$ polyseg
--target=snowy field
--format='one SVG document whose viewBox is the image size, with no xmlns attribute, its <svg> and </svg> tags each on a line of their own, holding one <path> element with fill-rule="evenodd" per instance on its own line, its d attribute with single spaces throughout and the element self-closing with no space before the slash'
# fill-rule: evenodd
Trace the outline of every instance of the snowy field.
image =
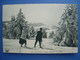
<svg viewBox="0 0 80 60">
<path fill-rule="evenodd" d="M 78 51 L 78 47 L 67 47 L 55 46 L 53 42 L 52 44 L 53 40 L 51 39 L 43 39 L 42 45 L 43 49 L 39 48 L 39 44 L 37 42 L 37 45 L 35 49 L 34 46 L 35 40 L 27 40 L 27 48 L 23 47 L 20 47 L 19 40 L 15 39 L 16 40 L 10 39 L 12 40 L 8 39 L 3 39 L 3 52 L 6 53 L 51 53 L 49 54 L 54 53 L 77 53 Z"/>
</svg>

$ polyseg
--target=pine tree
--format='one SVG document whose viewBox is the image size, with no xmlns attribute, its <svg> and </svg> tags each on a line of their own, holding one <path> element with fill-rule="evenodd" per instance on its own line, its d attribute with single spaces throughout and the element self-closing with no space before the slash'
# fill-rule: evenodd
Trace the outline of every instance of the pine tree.
<svg viewBox="0 0 80 60">
<path fill-rule="evenodd" d="M 23 23 L 25 20 L 25 18 L 21 8 L 20 7 L 19 14 L 18 12 L 17 17 L 15 23 L 15 27 L 14 31 L 15 29 L 15 33 L 14 36 L 15 34 L 17 38 L 21 38 L 20 37 L 22 33 L 23 27 Z"/>
<path fill-rule="evenodd" d="M 59 22 L 59 26 L 60 25 L 58 30 L 57 33 L 59 35 L 56 35 L 55 39 L 56 39 L 58 43 L 59 40 L 59 43 L 57 44 L 64 43 L 64 45 L 71 46 L 77 46 L 78 44 L 77 45 L 78 35 L 78 21 L 77 14 L 78 16 L 77 12 L 77 8 L 75 4 L 70 4 L 66 6 L 65 11 L 62 15 L 61 17 L 61 21 Z M 58 40 L 57 38 L 58 37 Z M 62 42 L 63 41 L 65 42 Z"/>
</svg>

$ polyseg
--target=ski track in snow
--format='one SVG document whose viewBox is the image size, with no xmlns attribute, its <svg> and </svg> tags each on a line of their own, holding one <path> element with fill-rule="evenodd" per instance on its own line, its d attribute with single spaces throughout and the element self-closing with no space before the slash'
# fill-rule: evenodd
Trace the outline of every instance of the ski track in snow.
<svg viewBox="0 0 80 60">
<path fill-rule="evenodd" d="M 25 46 L 21 47 L 20 48 L 19 40 L 17 39 L 14 40 L 14 39 L 9 40 L 11 39 L 3 39 L 3 52 L 6 53 L 35 53 L 33 54 L 38 53 L 51 53 L 49 54 L 56 53 L 77 53 L 78 51 L 78 47 L 66 47 L 56 46 L 53 44 L 53 40 L 51 39 L 43 39 L 42 44 L 43 49 L 42 47 L 42 50 L 40 47 L 39 49 L 39 44 L 38 42 L 35 49 L 34 46 L 35 40 L 27 40 L 27 48 L 23 47 Z M 8 50 L 8 52 L 5 51 Z"/>
</svg>

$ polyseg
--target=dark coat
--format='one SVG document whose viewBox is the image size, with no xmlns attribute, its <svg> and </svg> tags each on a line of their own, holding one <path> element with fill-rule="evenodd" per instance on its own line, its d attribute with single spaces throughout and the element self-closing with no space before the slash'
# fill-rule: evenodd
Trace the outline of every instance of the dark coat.
<svg viewBox="0 0 80 60">
<path fill-rule="evenodd" d="M 40 31 L 37 32 L 36 40 L 42 41 L 42 32 Z"/>
<path fill-rule="evenodd" d="M 26 43 L 26 40 L 21 38 L 19 38 L 19 43 L 22 44 Z"/>
</svg>

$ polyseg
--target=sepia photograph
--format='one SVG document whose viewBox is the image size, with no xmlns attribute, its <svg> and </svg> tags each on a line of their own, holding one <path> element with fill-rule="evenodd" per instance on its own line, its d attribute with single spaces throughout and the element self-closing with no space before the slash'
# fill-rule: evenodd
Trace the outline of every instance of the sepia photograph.
<svg viewBox="0 0 80 60">
<path fill-rule="evenodd" d="M 13 5 L 3 5 L 3 11 L 2 9 L 3 13 L 2 11 L 3 18 L 2 23 L 3 23 L 2 27 L 3 35 L 2 40 L 3 38 L 3 53 L 22 53 L 37 54 L 35 53 L 44 54 L 52 54 L 57 53 L 55 54 L 70 53 L 78 53 L 78 11 L 77 4 L 15 4 Z"/>
</svg>

